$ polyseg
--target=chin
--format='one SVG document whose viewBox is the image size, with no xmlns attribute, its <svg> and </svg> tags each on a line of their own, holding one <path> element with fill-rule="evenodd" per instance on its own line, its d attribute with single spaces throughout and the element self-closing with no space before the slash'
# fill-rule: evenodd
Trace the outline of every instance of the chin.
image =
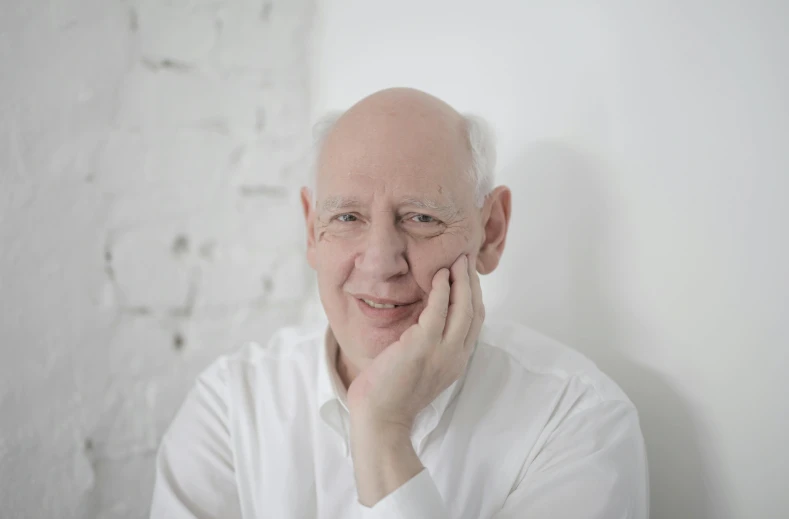
<svg viewBox="0 0 789 519">
<path fill-rule="evenodd" d="M 404 323 L 398 325 L 386 328 L 368 328 L 360 332 L 357 337 L 358 342 L 370 358 L 374 358 L 390 345 L 398 340 L 404 331 L 411 326 L 411 323 Z"/>
</svg>

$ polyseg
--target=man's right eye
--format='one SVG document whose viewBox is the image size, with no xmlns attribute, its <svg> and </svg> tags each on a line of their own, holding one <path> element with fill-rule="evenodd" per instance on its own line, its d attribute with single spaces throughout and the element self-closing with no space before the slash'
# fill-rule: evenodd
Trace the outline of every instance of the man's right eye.
<svg viewBox="0 0 789 519">
<path fill-rule="evenodd" d="M 357 221 L 357 217 L 355 215 L 351 214 L 342 214 L 336 217 L 340 222 L 353 222 Z"/>
</svg>

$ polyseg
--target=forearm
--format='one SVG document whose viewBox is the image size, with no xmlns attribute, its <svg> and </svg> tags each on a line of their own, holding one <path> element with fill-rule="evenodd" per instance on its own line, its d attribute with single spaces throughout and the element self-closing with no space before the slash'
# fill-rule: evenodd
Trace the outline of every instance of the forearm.
<svg viewBox="0 0 789 519">
<path fill-rule="evenodd" d="M 400 487 L 420 472 L 424 468 L 413 447 L 410 437 L 410 431 L 403 426 L 374 424 L 362 420 L 352 421 L 351 428 L 351 441 L 353 461 L 359 502 L 364 505 L 370 507 Z"/>
</svg>

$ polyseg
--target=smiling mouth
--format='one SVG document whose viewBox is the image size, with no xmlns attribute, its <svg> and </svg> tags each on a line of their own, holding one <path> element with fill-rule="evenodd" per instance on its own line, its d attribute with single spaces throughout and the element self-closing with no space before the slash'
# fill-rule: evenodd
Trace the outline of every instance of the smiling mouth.
<svg viewBox="0 0 789 519">
<path fill-rule="evenodd" d="M 373 301 L 367 299 L 361 298 L 361 300 L 369 306 L 373 308 L 382 309 L 389 309 L 396 308 L 404 306 L 407 306 L 407 304 L 386 304 L 376 303 Z"/>
</svg>

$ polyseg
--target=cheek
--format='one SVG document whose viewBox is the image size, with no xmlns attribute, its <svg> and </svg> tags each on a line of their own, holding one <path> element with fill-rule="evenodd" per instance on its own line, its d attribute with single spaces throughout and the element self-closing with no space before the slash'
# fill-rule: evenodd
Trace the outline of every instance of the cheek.
<svg viewBox="0 0 789 519">
<path fill-rule="evenodd" d="M 353 269 L 354 261 L 354 256 L 353 249 L 340 240 L 325 240 L 317 244 L 316 251 L 316 269 L 320 285 L 325 288 L 341 286 L 349 276 Z"/>
<path fill-rule="evenodd" d="M 459 256 L 466 252 L 467 241 L 459 239 L 448 239 L 443 236 L 429 241 L 415 244 L 409 248 L 409 257 L 413 277 L 426 294 L 431 290 L 432 280 L 436 272 L 442 268 L 449 268 Z"/>
</svg>

